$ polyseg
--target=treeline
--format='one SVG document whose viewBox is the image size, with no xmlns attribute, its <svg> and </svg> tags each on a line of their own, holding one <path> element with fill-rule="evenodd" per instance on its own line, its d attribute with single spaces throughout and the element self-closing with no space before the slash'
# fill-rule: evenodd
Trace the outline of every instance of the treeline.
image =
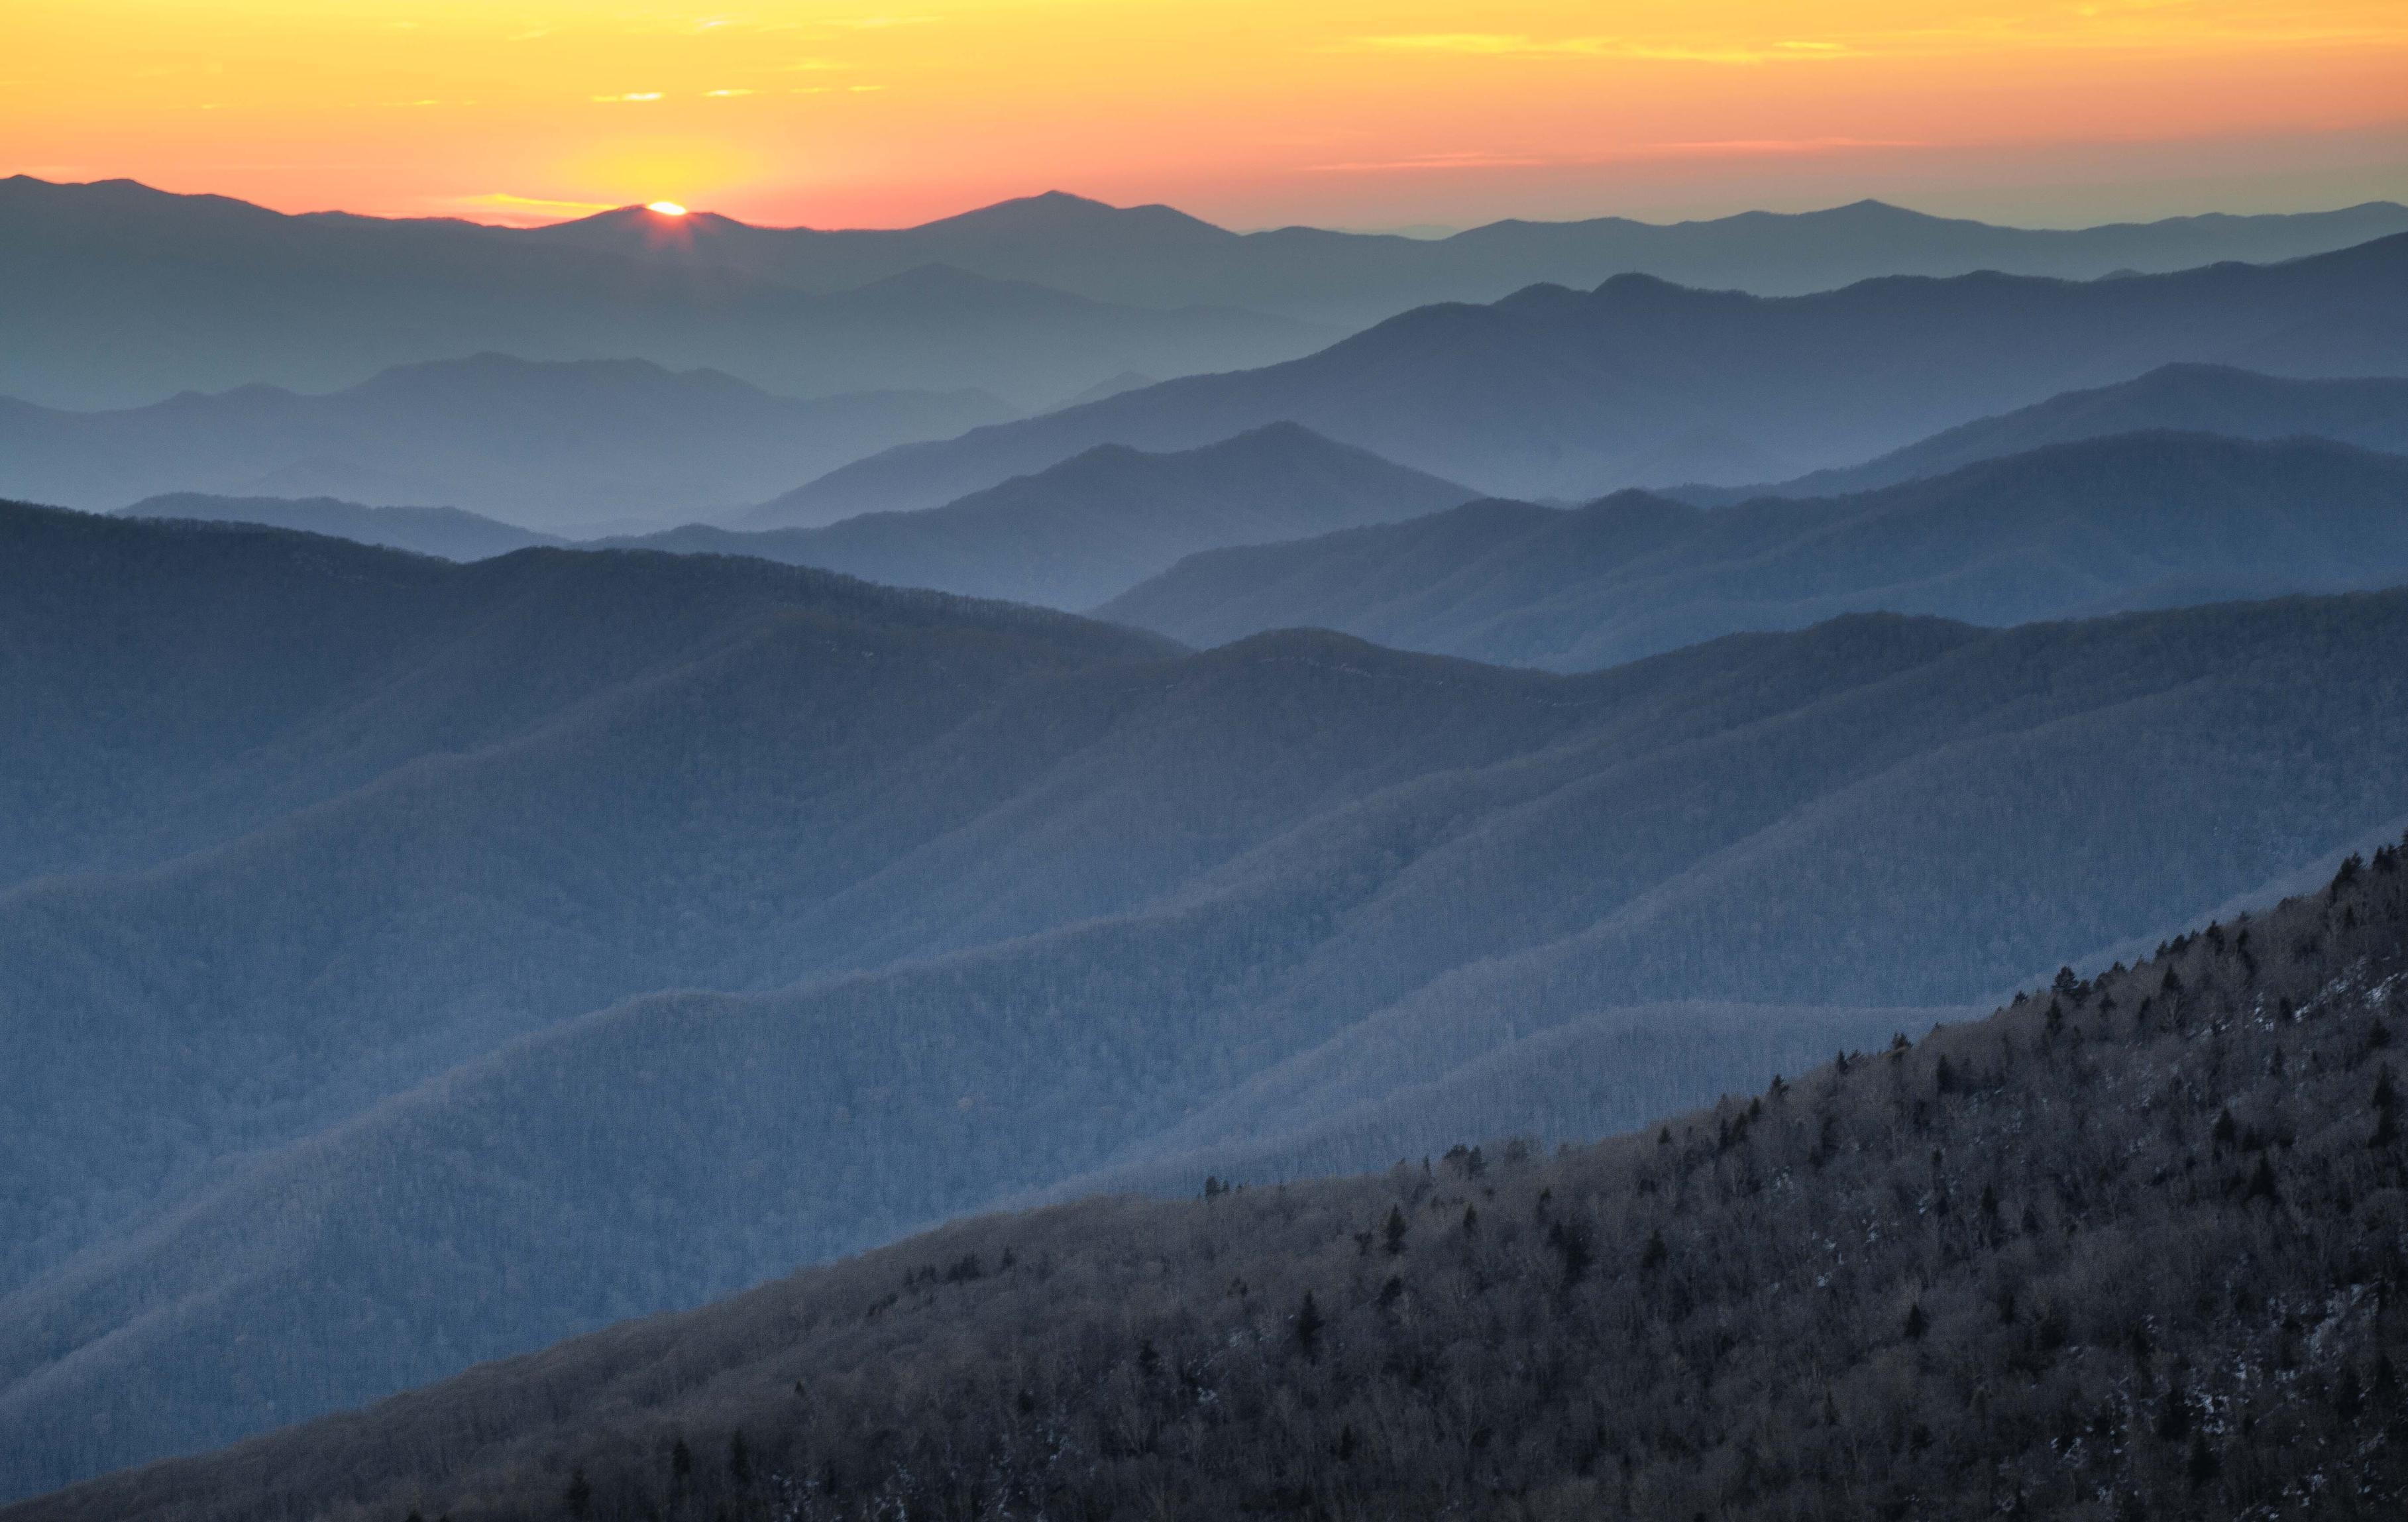
<svg viewBox="0 0 2408 1522">
<path fill-rule="evenodd" d="M 1357 1517 L 2391 1517 L 2408 1503 L 2408 1154 L 2400 1070 L 2408 1009 L 2408 874 L 2390 847 L 2347 863 L 2325 891 L 2172 941 L 2148 962 L 2084 981 L 2070 971 L 1985 1020 L 1896 1040 L 1590 1149 L 1465 1148 L 1365 1178 L 1284 1187 L 1208 1185 L 1188 1203 L 1109 1200 L 967 1223 L 684 1316 L 633 1325 L 210 1457 L 163 1464 L 19 1508 L 10 1522 L 88 1517 L 583 1518 Z"/>
</svg>

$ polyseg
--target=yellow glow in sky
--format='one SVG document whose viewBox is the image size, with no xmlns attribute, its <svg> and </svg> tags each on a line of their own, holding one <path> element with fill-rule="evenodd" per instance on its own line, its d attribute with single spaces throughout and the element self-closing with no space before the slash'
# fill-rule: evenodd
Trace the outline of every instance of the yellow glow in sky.
<svg viewBox="0 0 2408 1522">
<path fill-rule="evenodd" d="M 1308 0 L 932 0 L 926 7 L 772 3 L 734 9 L 557 0 L 11 0 L 0 9 L 0 170 L 74 179 L 126 175 L 176 190 L 214 190 L 276 205 L 534 223 L 662 198 L 760 221 L 833 225 L 903 223 L 1053 187 L 1125 202 L 1164 199 L 1237 225 L 1301 219 L 1334 224 L 1826 203 L 1856 194 L 2076 215 L 2079 185 L 2191 185 L 2207 205 L 2408 194 L 2408 4 L 2392 0 L 2088 0 L 2085 3 L 1718 0 L 1312 3 Z"/>
</svg>

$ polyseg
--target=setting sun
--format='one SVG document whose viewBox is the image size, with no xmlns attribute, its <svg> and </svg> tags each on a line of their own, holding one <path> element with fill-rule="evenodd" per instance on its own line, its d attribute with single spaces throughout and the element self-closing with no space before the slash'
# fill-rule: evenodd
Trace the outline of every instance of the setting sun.
<svg viewBox="0 0 2408 1522">
<path fill-rule="evenodd" d="M 665 200 L 659 200 L 648 203 L 647 209 L 658 214 L 670 217 L 681 217 L 686 214 L 686 208 L 676 202 Z"/>
</svg>

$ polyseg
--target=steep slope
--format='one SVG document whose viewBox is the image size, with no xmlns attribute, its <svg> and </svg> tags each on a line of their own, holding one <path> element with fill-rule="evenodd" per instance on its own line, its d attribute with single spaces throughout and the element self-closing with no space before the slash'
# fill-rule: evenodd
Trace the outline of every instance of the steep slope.
<svg viewBox="0 0 2408 1522">
<path fill-rule="evenodd" d="M 1802 500 L 1766 498 L 1712 510 L 1634 491 L 1571 511 L 1489 501 L 1410 522 L 1306 540 L 1200 553 L 1098 609 L 1097 615 L 1208 646 L 1268 628 L 1323 625 L 1402 648 L 1563 670 L 1587 669 L 1736 631 L 1796 628 L 1850 610 L 1931 613 L 1995 625 L 2113 610 L 2408 582 L 2408 460 L 2308 438 L 2259 443 L 2199 435 L 2138 434 L 2047 448 L 1865 494 Z"/>
<path fill-rule="evenodd" d="M 1021 406 L 1044 405 L 1125 368 L 1165 376 L 1268 363 L 1315 349 L 1343 330 L 1227 309 L 1151 309 L 1103 303 L 1030 283 L 903 266 L 857 289 L 815 294 L 717 264 L 675 263 L 585 250 L 459 221 L 281 214 L 222 196 L 167 194 L 127 180 L 59 185 L 22 176 L 0 179 L 0 324 L 11 337 L 0 358 L 0 393 L 62 408 L 132 408 L 182 392 L 265 383 L 313 393 L 351 385 L 387 368 L 495 349 L 537 361 L 633 357 L 678 369 L 710 366 L 786 395 L 981 387 Z"/>
<path fill-rule="evenodd" d="M 2304 256 L 2408 230 L 2408 208 L 2385 202 L 2306 216 L 2196 217 L 2073 230 L 2018 229 L 1929 216 L 1870 201 L 1802 214 L 1755 213 L 1660 226 L 1616 217 L 1559 223 L 1506 221 L 1433 240 L 1301 227 L 1237 235 L 1161 205 L 1120 208 L 1054 191 L 910 228 L 866 231 L 765 228 L 706 213 L 670 221 L 634 206 L 530 232 L 529 239 L 648 260 L 722 266 L 814 291 L 842 290 L 925 264 L 942 264 L 1002 280 L 1031 280 L 1108 301 L 1171 308 L 1204 301 L 1360 327 L 1412 307 L 1445 301 L 1491 301 L 1534 282 L 1587 286 L 1616 273 L 1644 273 L 1692 285 L 1792 295 L 1885 274 L 1948 276 L 1985 270 L 2086 280 L 2123 270 L 2160 272 L 2232 260 L 2261 262 Z"/>
<path fill-rule="evenodd" d="M 122 517 L 252 524 L 338 538 L 358 543 L 464 561 L 481 559 L 525 548 L 566 546 L 570 541 L 450 508 L 374 507 L 331 498 L 236 497 L 177 492 L 148 498 L 118 510 Z"/>
<path fill-rule="evenodd" d="M 351 483 L 335 494 L 377 506 L 454 506 L 520 524 L 560 525 L 631 517 L 661 522 L 732 509 L 836 465 L 904 440 L 942 437 L 1014 414 L 996 398 L 980 392 L 870 394 L 801 401 L 771 395 L 717 371 L 673 373 L 641 360 L 533 364 L 489 352 L 466 359 L 403 366 L 328 395 L 301 395 L 260 385 L 116 412 L 73 413 L 0 403 L 0 494 L 101 511 L 171 491 L 294 496 L 275 483 L 307 475 Z"/>
<path fill-rule="evenodd" d="M 790 494 L 781 510 L 818 517 L 931 506 L 1109 441 L 1152 450 L 1191 447 L 1274 421 L 1291 421 L 1408 466 L 1507 496 L 1586 498 L 1618 486 L 1683 481 L 1736 484 L 1860 461 L 1966 422 L 2183 361 L 2226 363 L 2289 376 L 2396 375 L 2408 366 L 2408 235 L 2279 266 L 2220 266 L 2175 274 L 2080 283 L 1980 274 L 1947 280 L 1881 279 L 1818 294 L 1776 299 L 1680 288 L 1648 277 L 1620 276 L 1588 293 L 1533 286 L 1490 307 L 1438 306 L 1409 312 L 1307 358 L 1251 372 L 1180 379 L 1075 409 L 869 457 Z"/>
<path fill-rule="evenodd" d="M 614 543 L 638 548 L 746 554 L 837 570 L 878 582 L 1071 609 L 1092 608 L 1199 550 L 1407 518 L 1457 505 L 1474 493 L 1289 424 L 1272 424 L 1201 449 L 1162 454 L 1104 445 L 1041 471 L 924 511 L 862 515 L 823 527 L 738 533 L 695 526 Z"/>
<path fill-rule="evenodd" d="M 1333 1121 L 1448 1085 L 1520 1042 L 1614 1009 L 1687 1000 L 1806 1006 L 1803 1045 L 1885 1006 L 1960 1003 L 2082 949 L 2149 937 L 2378 830 L 2398 832 L 2408 775 L 2408 593 L 2287 602 L 1989 632 L 1927 620 L 1851 618 L 1799 635 L 1741 637 L 1577 680 L 1498 670 L 1305 633 L 1174 658 L 1072 620 L 948 625 L 945 608 L 827 578 L 784 583 L 802 604 L 506 741 L 429 758 L 215 851 L 138 875 L 36 883 L 0 900 L 11 1284 L 0 1314 L 0 1429 L 22 1434 L 7 1483 L 20 1492 L 359 1400 L 620 1315 L 691 1303 L 769 1272 L 1084 1174 L 1158 1177 L 1182 1158 L 1327 1156 Z M 747 563 L 525 552 L 443 577 L 691 571 L 700 594 Z M 1595 1101 L 1610 1115 L 1713 1085 L 1713 1067 L 1665 1062 L 1679 1028 L 1627 1025 L 1638 1081 Z M 1786 1047 L 1779 1036 L 1721 1046 L 1731 1063 Z M 866 612 L 918 607 L 931 622 L 898 628 Z M 862 612 L 810 607 L 846 587 Z"/>
<path fill-rule="evenodd" d="M 2058 444 L 2129 432 L 2170 430 L 2266 439 L 2312 435 L 2390 453 L 2408 453 L 2408 379 L 2288 380 L 2215 365 L 2171 365 L 2120 384 L 2066 394 L 2004 415 L 1970 423 L 1862 465 L 1813 473 L 1773 486 L 1677 489 L 1670 494 L 1703 506 L 1721 506 L 1760 495 L 1843 495 L 1948 472 L 1969 464 Z"/>
<path fill-rule="evenodd" d="M 633 1518 L 667 1513 L 817 1519 L 968 1512 L 1214 1518 L 1255 1512 L 1417 1516 L 2133 1516 L 2392 1515 L 2408 1503 L 2408 1404 L 2400 1385 L 2408 1188 L 2395 1032 L 2408 1013 L 2408 904 L 2398 850 L 2387 845 L 2313 896 L 2175 940 L 2141 966 L 2057 984 L 1985 1019 L 1856 1052 L 1599 1145 L 1540 1158 L 1514 1145 L 1344 1180 L 1167 1202 L 1108 1199 L 964 1223 L 690 1314 L 633 1323 L 208 1457 L 164 1463 L 11 1509 L 9 1522 L 180 1522 L 264 1515 Z"/>
</svg>

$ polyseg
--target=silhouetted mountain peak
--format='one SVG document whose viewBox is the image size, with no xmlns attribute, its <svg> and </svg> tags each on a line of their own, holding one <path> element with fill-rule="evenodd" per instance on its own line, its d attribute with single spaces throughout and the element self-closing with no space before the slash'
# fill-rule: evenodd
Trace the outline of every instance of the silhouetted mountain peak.
<svg viewBox="0 0 2408 1522">
<path fill-rule="evenodd" d="M 1902 225 L 1949 222 L 1958 220 L 1941 218 L 1870 197 L 1867 197 L 1840 206 L 1803 214 L 1813 219 L 1866 225 Z"/>
<path fill-rule="evenodd" d="M 1008 200 L 924 224 L 914 231 L 1001 234 L 1014 237 L 1076 232 L 1140 232 L 1155 239 L 1168 237 L 1190 242 L 1215 243 L 1240 236 L 1170 207 L 1154 203 L 1126 208 L 1057 189 Z"/>
<path fill-rule="evenodd" d="M 674 214 L 658 211 L 645 204 L 630 204 L 595 214 L 547 225 L 546 231 L 579 228 L 608 228 L 658 234 L 668 234 L 727 230 L 756 231 L 755 225 L 715 212 L 692 208 Z"/>
</svg>

